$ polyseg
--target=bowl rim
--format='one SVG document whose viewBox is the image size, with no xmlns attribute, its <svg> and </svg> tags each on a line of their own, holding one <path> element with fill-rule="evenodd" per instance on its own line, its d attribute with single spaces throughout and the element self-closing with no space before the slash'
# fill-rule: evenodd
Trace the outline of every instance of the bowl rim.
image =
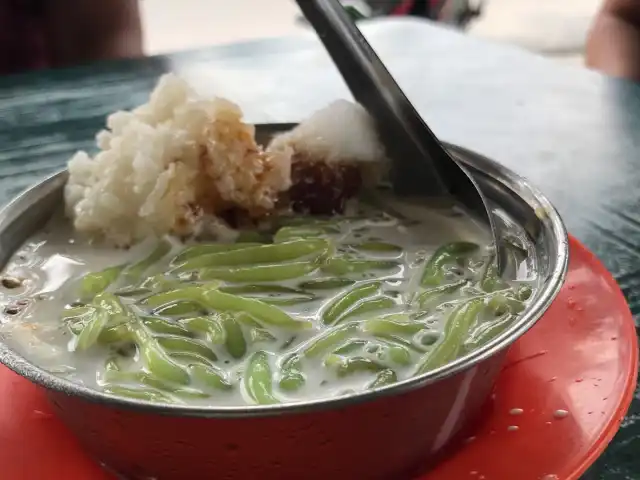
<svg viewBox="0 0 640 480">
<path fill-rule="evenodd" d="M 209 406 L 152 402 L 115 396 L 66 379 L 37 366 L 0 340 L 0 363 L 35 384 L 46 389 L 117 408 L 142 411 L 151 414 L 212 418 L 257 417 L 311 412 L 321 410 L 339 408 L 375 400 L 384 397 L 406 393 L 454 376 L 472 368 L 507 348 L 532 327 L 547 310 L 561 289 L 567 272 L 569 252 L 567 231 L 558 212 L 544 194 L 525 179 L 501 164 L 465 148 L 447 143 L 447 148 L 461 162 L 490 175 L 513 194 L 525 199 L 530 206 L 530 199 L 537 202 L 536 213 L 547 225 L 557 243 L 556 259 L 545 283 L 539 288 L 537 297 L 519 318 L 510 327 L 483 346 L 436 369 L 375 390 L 360 392 L 341 397 L 267 405 Z M 17 212 L 24 211 L 23 204 L 44 188 L 58 189 L 66 182 L 67 170 L 63 169 L 53 174 L 18 195 L 0 210 L 0 229 L 4 228 L 14 220 Z M 264 125 L 275 130 L 281 125 L 284 131 L 290 124 Z"/>
</svg>

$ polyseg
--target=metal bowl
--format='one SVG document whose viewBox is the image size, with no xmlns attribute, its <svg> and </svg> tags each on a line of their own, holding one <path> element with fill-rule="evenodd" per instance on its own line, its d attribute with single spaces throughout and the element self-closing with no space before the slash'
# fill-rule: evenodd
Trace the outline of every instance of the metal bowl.
<svg viewBox="0 0 640 480">
<path fill-rule="evenodd" d="M 75 434 L 88 452 L 104 465 L 129 479 L 178 480 L 208 478 L 227 480 L 256 478 L 277 479 L 367 479 L 400 478 L 432 458 L 481 412 L 503 363 L 507 348 L 536 323 L 550 305 L 562 286 L 568 263 L 567 235 L 559 215 L 546 198 L 525 180 L 494 162 L 462 148 L 451 146 L 450 151 L 472 174 L 489 199 L 526 231 L 532 243 L 541 283 L 528 308 L 513 325 L 486 345 L 455 361 L 433 371 L 379 390 L 334 399 L 285 405 L 245 407 L 196 407 L 156 404 L 114 397 L 85 387 L 46 372 L 0 342 L 0 362 L 32 382 L 44 388 L 55 412 Z M 0 213 L 0 261 L 2 266 L 23 242 L 45 224 L 63 200 L 62 191 L 67 177 L 66 172 L 60 172 L 19 196 Z M 265 135 L 286 129 L 292 125 L 265 125 L 258 127 L 259 134 Z"/>
</svg>

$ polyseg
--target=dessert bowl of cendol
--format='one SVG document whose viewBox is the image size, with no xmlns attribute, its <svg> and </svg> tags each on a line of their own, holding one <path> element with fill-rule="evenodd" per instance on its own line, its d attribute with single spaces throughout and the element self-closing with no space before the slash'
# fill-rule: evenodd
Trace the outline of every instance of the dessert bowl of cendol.
<svg viewBox="0 0 640 480">
<path fill-rule="evenodd" d="M 428 197 L 397 197 L 387 181 L 388 163 L 369 116 L 359 105 L 338 100 L 297 125 L 252 125 L 244 122 L 239 107 L 225 99 L 199 97 L 180 77 L 163 76 L 146 105 L 109 116 L 94 153 L 78 152 L 65 169 L 18 197 L 0 213 L 0 251 L 2 255 L 0 362 L 45 389 L 53 408 L 93 457 L 127 479 L 231 478 L 401 478 L 442 451 L 481 412 L 501 368 L 506 349 L 541 318 L 563 283 L 568 257 L 566 232 L 556 211 L 539 191 L 501 165 L 453 145 L 450 152 L 470 171 L 486 195 L 510 255 L 503 271 L 498 271 L 489 228 L 456 205 Z"/>
</svg>

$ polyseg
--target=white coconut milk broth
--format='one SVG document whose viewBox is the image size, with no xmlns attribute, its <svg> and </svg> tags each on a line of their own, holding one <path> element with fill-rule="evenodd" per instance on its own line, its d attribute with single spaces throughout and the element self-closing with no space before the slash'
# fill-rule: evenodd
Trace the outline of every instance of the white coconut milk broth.
<svg viewBox="0 0 640 480">
<path fill-rule="evenodd" d="M 340 378 L 319 359 L 302 359 L 302 365 L 306 380 L 304 386 L 295 392 L 286 392 L 278 388 L 278 373 L 283 359 L 289 354 L 300 350 L 314 337 L 327 329 L 320 318 L 328 305 L 347 290 L 362 283 L 382 280 L 382 294 L 392 298 L 397 305 L 393 308 L 363 315 L 362 319 L 408 310 L 407 303 L 418 285 L 426 260 L 444 243 L 463 240 L 476 243 L 482 246 L 466 268 L 452 273 L 471 279 L 482 275 L 482 259 L 489 256 L 490 233 L 457 210 L 432 208 L 393 201 L 387 203 L 394 216 L 369 207 L 360 207 L 358 220 L 338 224 L 340 232 L 328 234 L 336 246 L 337 254 L 362 255 L 348 246 L 364 241 L 387 242 L 402 247 L 402 252 L 367 252 L 366 257 L 399 262 L 395 268 L 346 275 L 357 282 L 345 288 L 315 291 L 321 297 L 311 302 L 279 307 L 295 318 L 312 320 L 314 328 L 301 332 L 293 332 L 266 326 L 277 341 L 251 344 L 241 360 L 231 358 L 222 346 L 213 346 L 218 358 L 216 365 L 228 372 L 234 387 L 228 391 L 220 392 L 197 384 L 189 385 L 212 394 L 209 398 L 185 400 L 190 404 L 213 405 L 241 405 L 254 403 L 249 397 L 240 380 L 249 357 L 256 350 L 268 351 L 274 376 L 274 394 L 283 402 L 323 398 L 364 390 L 375 376 L 370 372 L 360 372 Z M 41 368 L 93 388 L 101 389 L 101 373 L 111 352 L 107 347 L 95 346 L 85 352 L 70 352 L 74 336 L 59 317 L 64 308 L 77 299 L 77 284 L 85 275 L 111 266 L 141 260 L 152 251 L 156 241 L 146 241 L 127 250 L 91 244 L 75 235 L 68 222 L 58 214 L 43 231 L 33 236 L 12 258 L 4 271 L 5 275 L 25 280 L 19 288 L 0 288 L 0 301 L 5 308 L 1 326 L 3 338 L 7 344 Z M 464 297 L 464 293 L 457 292 L 442 298 L 440 306 L 421 314 L 429 327 L 416 341 L 428 352 L 423 336 L 436 339 L 442 334 L 444 321 L 451 309 L 450 305 Z M 365 348 L 359 347 L 358 355 L 373 359 L 380 358 L 381 347 L 376 338 L 361 334 L 356 339 L 370 342 Z M 393 365 L 399 381 L 412 376 L 422 353 L 418 350 L 411 350 L 411 363 L 405 366 Z M 172 240 L 173 249 L 166 257 L 166 262 L 147 271 L 145 277 L 167 269 L 168 260 L 186 246 L 177 240 Z M 521 266 L 517 276 L 527 282 L 535 280 L 535 266 L 529 261 L 526 267 Z M 283 286 L 298 288 L 301 282 L 328 275 L 316 272 L 307 276 L 278 283 Z M 142 369 L 141 359 L 136 355 L 122 362 L 124 369 Z M 18 307 L 18 313 L 10 311 L 14 306 Z"/>
</svg>

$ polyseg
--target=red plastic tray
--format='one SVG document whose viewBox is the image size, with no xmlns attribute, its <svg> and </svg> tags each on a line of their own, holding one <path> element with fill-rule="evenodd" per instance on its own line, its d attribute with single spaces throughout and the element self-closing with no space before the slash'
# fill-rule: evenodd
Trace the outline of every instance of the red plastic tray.
<svg viewBox="0 0 640 480">
<path fill-rule="evenodd" d="M 543 319 L 510 349 L 506 365 L 499 379 L 487 415 L 471 438 L 418 480 L 576 480 L 602 452 L 617 430 L 631 400 L 637 379 L 638 347 L 633 320 L 624 298 L 613 278 L 593 255 L 572 238 L 569 276 L 561 293 Z M 9 480 L 105 480 L 113 478 L 84 453 L 69 432 L 51 413 L 46 400 L 40 389 L 5 368 L 0 368 L 0 477 Z"/>
</svg>

